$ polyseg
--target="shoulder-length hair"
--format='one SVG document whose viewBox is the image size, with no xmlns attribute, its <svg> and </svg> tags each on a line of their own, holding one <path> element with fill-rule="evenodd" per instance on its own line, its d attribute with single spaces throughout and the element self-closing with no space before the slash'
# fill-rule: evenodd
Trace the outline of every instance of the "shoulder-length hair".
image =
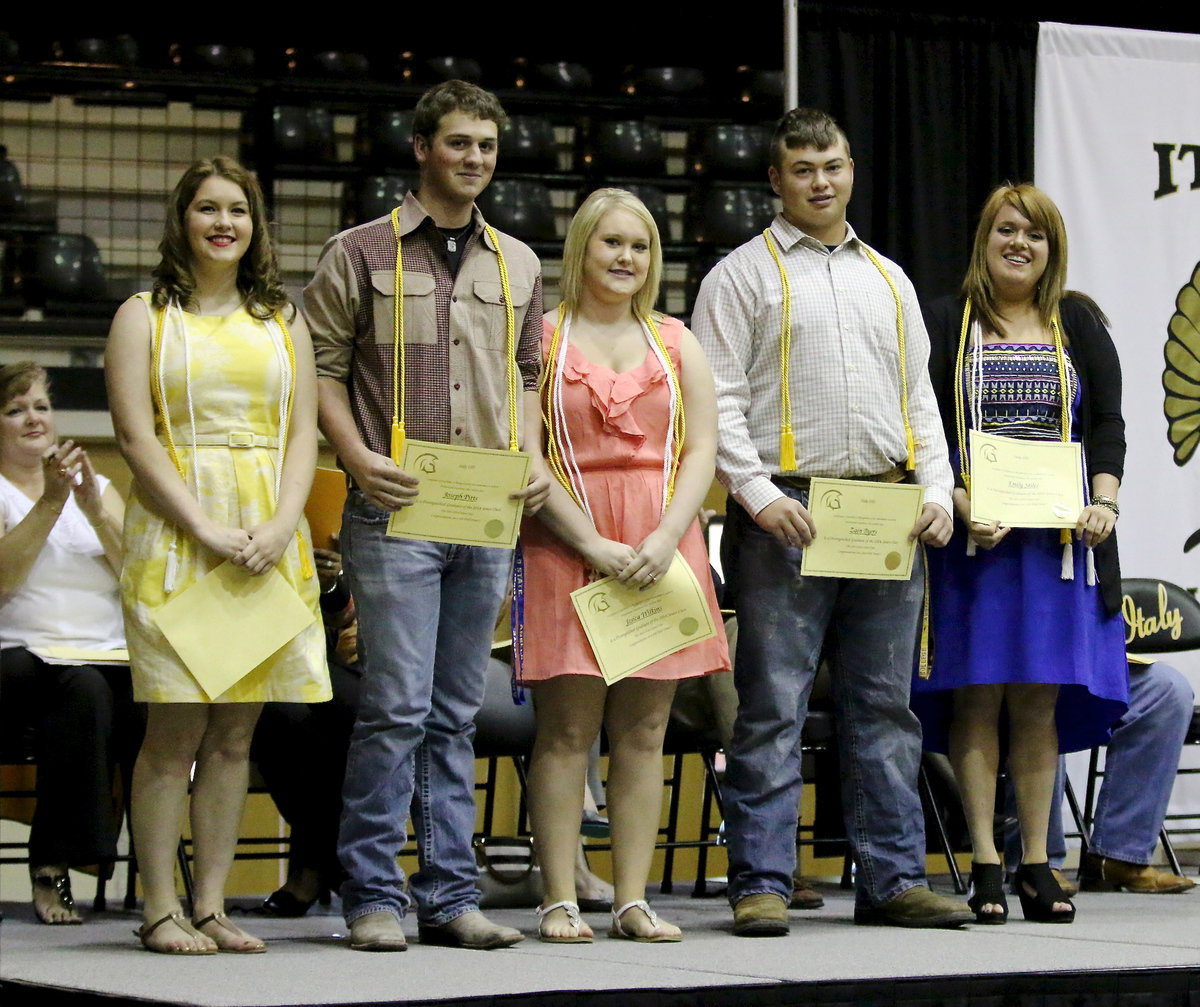
<svg viewBox="0 0 1200 1007">
<path fill-rule="evenodd" d="M 995 301 L 993 282 L 987 266 L 987 243 L 997 215 L 1005 205 L 1011 206 L 1046 235 L 1048 246 L 1047 266 L 1034 292 L 1034 300 L 1043 324 L 1048 328 L 1058 313 L 1065 291 L 1068 253 L 1066 229 L 1060 212 L 1055 204 L 1045 192 L 1028 183 L 1015 184 L 1006 182 L 994 190 L 985 201 L 977 228 L 969 265 L 961 291 L 972 300 L 972 309 L 984 327 L 998 333 L 1004 332 Z"/>
<path fill-rule="evenodd" d="M 588 243 L 604 215 L 611 209 L 624 209 L 634 214 L 646 227 L 650 237 L 650 258 L 645 283 L 632 297 L 632 311 L 640 319 L 653 311 L 659 292 L 662 270 L 662 253 L 660 236 L 656 222 L 644 203 L 629 191 L 617 188 L 602 188 L 592 192 L 583 202 L 572 219 L 565 239 L 560 287 L 563 303 L 568 311 L 577 309 L 582 295 L 584 270 Z"/>
<path fill-rule="evenodd" d="M 0 366 L 0 409 L 4 408 L 14 399 L 29 392 L 33 385 L 40 382 L 49 394 L 49 379 L 45 368 L 33 361 L 24 361 Z"/>
<path fill-rule="evenodd" d="M 159 245 L 161 260 L 152 273 L 154 279 L 152 300 L 155 307 L 164 308 L 173 299 L 185 306 L 193 302 L 195 283 L 191 268 L 192 256 L 186 233 L 185 219 L 187 211 L 204 181 L 213 176 L 227 179 L 241 188 L 249 206 L 253 232 L 249 247 L 238 263 L 237 286 L 245 298 L 247 310 L 257 318 L 267 319 L 289 302 L 279 274 L 277 255 L 271 237 L 264 196 L 255 175 L 231 158 L 218 156 L 210 160 L 198 160 L 186 170 L 168 199 L 164 233 Z"/>
</svg>

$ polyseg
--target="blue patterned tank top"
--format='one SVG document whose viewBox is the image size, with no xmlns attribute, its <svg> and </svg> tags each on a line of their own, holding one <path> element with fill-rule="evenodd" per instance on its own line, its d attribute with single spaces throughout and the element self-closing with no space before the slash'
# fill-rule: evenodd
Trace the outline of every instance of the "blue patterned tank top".
<svg viewBox="0 0 1200 1007">
<path fill-rule="evenodd" d="M 981 427 L 985 432 L 1019 439 L 1053 441 L 1060 440 L 1061 392 L 1054 345 L 1037 344 L 988 343 L 982 346 L 982 380 Z M 975 394 L 975 347 L 971 347 L 965 356 L 962 378 L 965 392 L 964 403 L 970 412 Z M 1072 403 L 1072 440 L 1080 439 L 1076 422 L 1080 394 L 1078 376 L 1068 353 L 1065 358 Z"/>
</svg>

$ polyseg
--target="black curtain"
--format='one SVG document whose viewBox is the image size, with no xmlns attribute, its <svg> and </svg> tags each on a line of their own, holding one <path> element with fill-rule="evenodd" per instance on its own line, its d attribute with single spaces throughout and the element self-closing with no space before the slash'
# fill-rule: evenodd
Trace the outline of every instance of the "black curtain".
<svg viewBox="0 0 1200 1007">
<path fill-rule="evenodd" d="M 1034 90 L 1037 25 L 873 11 L 815 7 L 802 9 L 799 36 L 799 104 L 828 109 L 843 126 L 850 140 L 855 166 L 855 190 L 849 209 L 850 222 L 864 239 L 903 266 L 924 299 L 958 291 L 981 204 L 990 190 L 1004 180 L 1029 181 L 1033 178 Z"/>
</svg>

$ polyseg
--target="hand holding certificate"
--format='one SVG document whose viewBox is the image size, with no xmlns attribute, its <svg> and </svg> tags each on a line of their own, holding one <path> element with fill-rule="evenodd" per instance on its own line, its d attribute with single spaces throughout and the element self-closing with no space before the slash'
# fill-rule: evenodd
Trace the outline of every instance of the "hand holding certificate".
<svg viewBox="0 0 1200 1007">
<path fill-rule="evenodd" d="M 1077 442 L 1026 441 L 970 430 L 971 472 L 971 521 L 986 523 L 997 522 L 1006 527 L 1049 528 L 1074 528 L 1084 505 L 1081 445 Z"/>
<path fill-rule="evenodd" d="M 392 513 L 388 523 L 388 536 L 465 545 L 482 545 L 512 549 L 515 545 L 524 504 L 523 499 L 512 499 L 512 495 L 526 487 L 531 457 L 523 452 L 465 447 L 408 439 L 399 468 L 419 478 L 420 486 L 415 502 Z"/>
<path fill-rule="evenodd" d="M 810 482 L 809 509 L 818 536 L 804 550 L 801 569 L 803 575 L 866 579 L 907 580 L 911 574 L 917 539 L 910 537 L 922 507 L 924 487 L 914 484 L 814 478 Z"/>
<path fill-rule="evenodd" d="M 624 584 L 611 577 L 600 579 L 571 593 L 571 598 L 606 683 L 610 685 L 657 661 L 694 643 L 712 638 L 717 633 L 705 596 L 692 569 L 678 551 L 665 575 L 650 587 L 644 589 Z"/>
</svg>

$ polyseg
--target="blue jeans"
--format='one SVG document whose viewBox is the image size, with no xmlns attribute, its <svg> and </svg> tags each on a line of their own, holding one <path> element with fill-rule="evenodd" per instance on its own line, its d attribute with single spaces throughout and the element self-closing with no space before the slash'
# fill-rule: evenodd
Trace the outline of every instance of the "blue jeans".
<svg viewBox="0 0 1200 1007">
<path fill-rule="evenodd" d="M 795 860 L 796 821 L 801 791 L 801 732 L 822 647 L 830 661 L 841 764 L 846 830 L 858 862 L 858 904 L 879 905 L 924 881 L 924 819 L 916 785 L 921 747 L 920 723 L 907 706 L 924 579 L 919 554 L 909 582 L 804 577 L 800 573 L 802 549 L 785 547 L 757 526 L 742 508 L 731 502 L 725 535 L 734 534 L 738 592 L 738 640 L 734 675 L 739 701 L 724 791 L 729 854 L 730 902 L 758 893 L 774 893 L 789 901 Z M 784 486 L 787 495 L 803 500 L 800 491 Z"/>
<path fill-rule="evenodd" d="M 1185 678 L 1172 666 L 1159 662 L 1149 666 L 1130 665 L 1129 707 L 1114 729 L 1105 754 L 1105 774 L 1095 807 L 1091 851 L 1102 856 L 1143 865 L 1151 862 L 1175 781 L 1182 745 L 1193 714 L 1193 691 Z M 1051 810 L 1047 847 L 1051 866 L 1060 867 L 1067 852 L 1061 810 L 1064 790 L 1064 761 L 1060 758 Z M 1020 862 L 1021 842 L 1015 816 L 1011 811 L 1006 820 L 1005 860 L 1010 866 Z M 1015 808 L 1010 787 L 1008 801 Z"/>
<path fill-rule="evenodd" d="M 371 912 L 388 911 L 401 918 L 414 898 L 420 923 L 440 926 L 478 907 L 477 869 L 471 846 L 475 822 L 473 720 L 481 704 L 493 629 L 506 589 L 512 553 L 505 549 L 460 546 L 386 538 L 387 513 L 372 507 L 359 492 L 352 492 L 345 510 L 341 546 L 359 620 L 358 642 L 363 673 L 358 714 L 349 748 L 338 853 L 348 877 L 341 890 L 347 923 Z M 410 896 L 403 891 L 404 875 L 395 858 L 407 840 L 405 826 L 410 810 L 419 850 L 419 868 L 409 881 Z"/>
</svg>

